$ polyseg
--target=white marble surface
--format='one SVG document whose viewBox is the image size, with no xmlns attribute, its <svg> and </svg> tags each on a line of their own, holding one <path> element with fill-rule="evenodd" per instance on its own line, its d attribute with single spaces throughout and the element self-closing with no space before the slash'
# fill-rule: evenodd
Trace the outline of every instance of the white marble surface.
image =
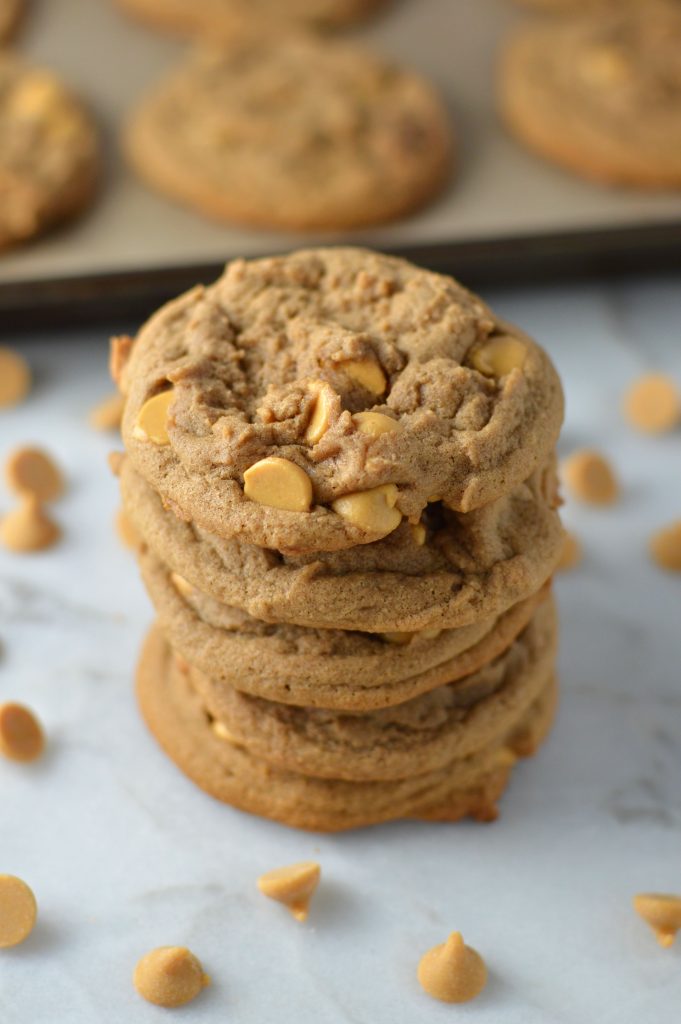
<svg viewBox="0 0 681 1024">
<path fill-rule="evenodd" d="M 565 378 L 570 406 L 562 449 L 595 443 L 612 458 L 622 478 L 624 498 L 615 509 L 602 511 L 567 505 L 565 518 L 585 542 L 585 563 L 561 582 L 563 701 L 555 734 L 537 759 L 519 767 L 494 826 L 397 824 L 337 837 L 313 837 L 254 819 L 213 802 L 192 787 L 158 751 L 138 720 L 131 687 L 134 659 L 151 612 L 130 557 L 111 535 L 116 489 L 104 462 L 110 442 L 86 427 L 87 409 L 107 391 L 104 331 L 28 339 L 24 345 L 37 374 L 37 388 L 27 405 L 0 418 L 0 459 L 18 442 L 37 441 L 52 450 L 69 475 L 69 492 L 55 510 L 65 530 L 65 542 L 52 552 L 29 558 L 0 553 L 0 699 L 24 700 L 40 713 L 50 737 L 49 755 L 35 767 L 0 763 L 0 871 L 20 874 L 34 887 L 40 906 L 40 924 L 24 946 L 0 953 L 0 1021 L 4 1024 L 145 1024 L 165 1018 L 136 997 L 129 978 L 137 957 L 155 944 L 186 943 L 202 958 L 215 984 L 176 1018 L 189 1022 L 332 1024 L 412 1024 L 416 1021 L 474 1020 L 480 1024 L 643 1024 L 676 1020 L 681 1002 L 681 948 L 662 951 L 630 908 L 631 895 L 640 889 L 681 890 L 681 580 L 652 567 L 645 550 L 652 529 L 681 514 L 681 434 L 655 441 L 635 435 L 621 420 L 617 405 L 625 383 L 648 366 L 671 370 L 681 383 L 681 286 L 671 280 L 491 294 L 498 309 L 535 333 L 553 354 Z M 414 980 L 418 954 L 456 928 L 484 953 L 491 970 L 490 986 L 477 1002 L 459 1009 L 428 1001 Z M 318 856 L 325 877 L 306 927 L 256 892 L 255 876 L 276 864 Z"/>
</svg>

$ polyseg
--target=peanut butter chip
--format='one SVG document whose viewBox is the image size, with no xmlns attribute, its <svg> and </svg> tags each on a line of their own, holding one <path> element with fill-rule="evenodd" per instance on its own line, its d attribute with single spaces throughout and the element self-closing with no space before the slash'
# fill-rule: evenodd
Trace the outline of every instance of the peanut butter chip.
<svg viewBox="0 0 681 1024">
<path fill-rule="evenodd" d="M 94 428 L 101 431 L 111 431 L 120 429 L 125 402 L 125 397 L 117 391 L 109 397 L 98 404 L 91 410 L 89 418 L 90 425 Z"/>
<path fill-rule="evenodd" d="M 398 432 L 403 429 L 400 422 L 384 414 L 368 411 L 355 413 L 352 418 L 355 425 L 360 433 L 366 434 L 372 437 L 378 437 L 384 434 Z"/>
<path fill-rule="evenodd" d="M 20 762 L 31 762 L 36 760 L 42 755 L 45 744 L 44 736 L 41 726 L 33 713 L 28 708 L 16 703 L 5 703 L 0 706 L 0 752 L 8 759 Z"/>
<path fill-rule="evenodd" d="M 176 590 L 184 597 L 190 597 L 194 592 L 194 587 L 183 577 L 179 573 L 171 572 L 170 578 Z"/>
<path fill-rule="evenodd" d="M 580 542 L 573 534 L 566 532 L 565 534 L 563 548 L 561 556 L 557 566 L 558 571 L 568 571 L 573 568 L 581 561 L 582 555 L 582 550 Z"/>
<path fill-rule="evenodd" d="M 167 445 L 169 441 L 167 426 L 169 407 L 173 400 L 174 394 L 171 388 L 148 399 L 139 411 L 133 431 L 134 438 L 144 441 L 149 441 L 160 446 Z"/>
<path fill-rule="evenodd" d="M 349 494 L 335 500 L 330 504 L 334 511 L 353 525 L 367 532 L 385 536 L 397 528 L 403 516 L 395 507 L 398 496 L 397 486 L 393 484 L 386 484 L 366 491 Z"/>
<path fill-rule="evenodd" d="M 354 381 L 371 393 L 377 396 L 385 393 L 387 386 L 387 382 L 384 372 L 378 363 L 372 359 L 361 359 L 340 364 L 343 371 Z"/>
<path fill-rule="evenodd" d="M 593 47 L 584 54 L 579 66 L 583 77 L 596 86 L 610 86 L 619 85 L 631 76 L 631 67 L 623 54 L 616 49 L 606 46 Z"/>
<path fill-rule="evenodd" d="M 674 942 L 677 933 L 681 928 L 681 896 L 668 894 L 653 893 L 637 894 L 633 901 L 634 909 L 652 928 L 660 945 L 664 947 L 670 947 Z"/>
<path fill-rule="evenodd" d="M 57 542 L 61 534 L 59 527 L 51 520 L 33 495 L 25 495 L 18 507 L 6 515 L 0 523 L 0 540 L 8 549 L 17 553 L 34 552 L 48 548 Z"/>
<path fill-rule="evenodd" d="M 650 551 L 653 559 L 661 568 L 672 571 L 681 572 L 681 519 L 658 531 L 650 539 Z"/>
<path fill-rule="evenodd" d="M 0 408 L 7 408 L 19 404 L 27 395 L 31 386 L 31 374 L 28 364 L 19 354 L 5 347 L 0 347 Z"/>
<path fill-rule="evenodd" d="M 268 457 L 252 465 L 244 474 L 244 493 L 250 499 L 264 505 L 279 509 L 297 512 L 308 512 L 311 506 L 313 497 L 312 483 L 302 468 L 287 459 L 276 457 Z"/>
<path fill-rule="evenodd" d="M 323 382 L 316 382 L 311 386 L 315 394 L 311 416 L 304 436 L 307 443 L 313 445 L 319 442 L 331 425 L 336 394 L 330 386 Z"/>
<path fill-rule="evenodd" d="M 383 640 L 392 644 L 405 646 L 411 642 L 415 635 L 413 632 L 386 632 L 380 634 Z"/>
<path fill-rule="evenodd" d="M 49 455 L 37 448 L 25 447 L 17 450 L 9 457 L 5 467 L 5 474 L 8 487 L 17 494 L 32 494 L 38 501 L 45 502 L 57 499 L 64 491 L 64 481 L 61 472 Z"/>
<path fill-rule="evenodd" d="M 435 946 L 424 954 L 418 965 L 418 980 L 426 992 L 432 997 L 448 1003 L 462 1003 L 470 1001 L 481 992 L 487 982 L 487 970 L 484 961 L 476 951 L 465 944 L 460 932 L 453 932 L 445 943 Z"/>
<path fill-rule="evenodd" d="M 563 463 L 563 475 L 566 484 L 575 497 L 587 503 L 599 505 L 608 505 L 614 503 L 619 495 L 619 486 L 611 467 L 604 457 L 597 452 L 588 450 L 583 450 L 575 453 Z"/>
<path fill-rule="evenodd" d="M 164 946 L 154 949 L 141 958 L 134 971 L 133 979 L 136 990 L 147 1001 L 159 1006 L 174 1008 L 182 1006 L 196 998 L 204 987 L 210 984 L 210 979 L 204 972 L 200 962 L 189 950 L 183 947 Z"/>
<path fill-rule="evenodd" d="M 490 339 L 482 346 L 474 350 L 471 355 L 471 363 L 476 370 L 485 376 L 500 378 L 506 376 L 514 369 L 522 369 L 527 353 L 527 349 L 524 343 L 516 338 L 501 336 Z"/>
<path fill-rule="evenodd" d="M 286 905 L 296 919 L 302 921 L 307 919 L 311 898 L 319 883 L 321 871 L 319 863 L 306 861 L 273 870 L 259 877 L 257 883 L 259 890 L 268 897 Z"/>
<path fill-rule="evenodd" d="M 418 523 L 410 524 L 410 531 L 415 544 L 418 546 L 424 546 L 427 535 L 426 527 L 420 522 Z"/>
<path fill-rule="evenodd" d="M 624 396 L 623 409 L 625 416 L 632 425 L 643 432 L 658 434 L 673 430 L 681 421 L 681 394 L 674 381 L 662 374 L 648 374 L 638 379 L 629 389 Z"/>
<path fill-rule="evenodd" d="M 37 905 L 33 892 L 25 882 L 14 876 L 0 873 L 0 948 L 9 948 L 20 944 L 30 935 L 35 925 L 37 914 Z"/>
</svg>

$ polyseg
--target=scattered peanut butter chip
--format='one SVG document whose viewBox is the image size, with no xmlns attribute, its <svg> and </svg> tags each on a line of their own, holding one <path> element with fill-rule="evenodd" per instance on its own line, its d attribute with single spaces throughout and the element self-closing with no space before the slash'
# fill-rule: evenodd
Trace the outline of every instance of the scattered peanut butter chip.
<svg viewBox="0 0 681 1024">
<path fill-rule="evenodd" d="M 5 474 L 8 487 L 17 494 L 32 494 L 40 503 L 54 500 L 62 494 L 64 489 L 64 480 L 61 472 L 49 455 L 42 450 L 32 447 L 22 447 L 11 454 L 5 466 Z"/>
<path fill-rule="evenodd" d="M 566 459 L 562 467 L 565 483 L 575 497 L 587 503 L 598 505 L 608 505 L 614 503 L 619 496 L 619 486 L 610 463 L 599 453 L 591 450 L 579 450 Z"/>
<path fill-rule="evenodd" d="M 36 760 L 42 755 L 45 745 L 44 733 L 37 719 L 31 710 L 20 704 L 8 702 L 0 705 L 0 753 L 8 759 L 21 762 L 31 762 Z"/>
<path fill-rule="evenodd" d="M 0 347 L 0 408 L 7 408 L 17 405 L 26 398 L 31 386 L 31 372 L 27 363 L 24 358 L 12 350 L 4 347 Z"/>
<path fill-rule="evenodd" d="M 368 532 L 385 536 L 397 528 L 403 516 L 395 507 L 399 493 L 396 484 L 385 484 L 365 491 L 348 494 L 334 500 L 331 505 L 334 511 L 353 525 Z"/>
<path fill-rule="evenodd" d="M 317 444 L 329 428 L 331 424 L 337 400 L 336 394 L 330 386 L 324 382 L 320 381 L 310 385 L 315 394 L 310 419 L 304 437 L 306 442 L 311 445 Z"/>
<path fill-rule="evenodd" d="M 650 540 L 650 553 L 657 565 L 666 570 L 681 572 L 681 519 L 654 533 Z"/>
<path fill-rule="evenodd" d="M 582 555 L 582 548 L 580 542 L 572 533 L 565 532 L 563 548 L 557 567 L 557 571 L 568 571 L 576 566 L 581 561 Z"/>
<path fill-rule="evenodd" d="M 37 916 L 37 906 L 34 894 L 28 885 L 22 880 L 12 875 L 0 874 L 0 948 L 9 948 L 20 944 L 30 935 L 35 925 Z"/>
<path fill-rule="evenodd" d="M 313 496 L 312 483 L 304 470 L 295 463 L 281 457 L 267 457 L 254 464 L 244 472 L 244 493 L 250 499 L 264 505 L 278 509 L 299 512 L 307 512 L 311 508 Z"/>
<path fill-rule="evenodd" d="M 110 431 L 120 429 L 125 402 L 125 398 L 120 392 L 116 392 L 102 401 L 91 410 L 89 417 L 90 425 L 96 429 L 102 431 Z"/>
<path fill-rule="evenodd" d="M 197 957 L 186 948 L 182 947 L 165 946 L 154 949 L 141 958 L 135 968 L 133 979 L 136 990 L 147 1001 L 159 1006 L 174 1008 L 182 1006 L 196 998 L 205 986 L 210 985 L 210 979 L 204 972 L 201 964 Z"/>
<path fill-rule="evenodd" d="M 476 370 L 485 376 L 500 378 L 506 376 L 514 369 L 519 369 L 523 366 L 527 352 L 526 345 L 519 339 L 507 336 L 501 336 L 493 338 L 471 352 L 471 363 Z"/>
<path fill-rule="evenodd" d="M 172 389 L 168 389 L 157 394 L 145 402 L 138 414 L 133 430 L 134 437 L 143 441 L 149 441 L 160 446 L 166 445 L 170 442 L 167 428 L 168 418 L 168 410 L 174 398 L 174 393 Z"/>
<path fill-rule="evenodd" d="M 624 414 L 631 425 L 644 432 L 658 434 L 673 430 L 681 421 L 681 393 L 673 380 L 662 374 L 652 373 L 643 376 L 633 383 L 624 396 L 623 407 Z"/>
<path fill-rule="evenodd" d="M 25 495 L 18 506 L 0 521 L 0 542 L 11 551 L 18 553 L 27 553 L 47 549 L 56 543 L 61 535 L 60 529 L 49 517 L 36 498 L 32 495 Z"/>
<path fill-rule="evenodd" d="M 634 909 L 652 928 L 660 945 L 664 947 L 670 947 L 674 942 L 677 933 L 681 928 L 681 896 L 677 895 L 656 893 L 637 894 L 633 900 Z"/>
<path fill-rule="evenodd" d="M 366 434 L 372 437 L 378 437 L 387 433 L 396 433 L 403 429 L 400 422 L 384 414 L 370 411 L 365 411 L 356 413 L 352 417 L 353 421 L 360 433 Z"/>
<path fill-rule="evenodd" d="M 273 870 L 260 876 L 257 881 L 258 888 L 266 896 L 286 905 L 296 919 L 302 921 L 307 920 L 311 898 L 319 883 L 321 873 L 320 864 L 310 861 L 306 861 Z"/>
<path fill-rule="evenodd" d="M 453 932 L 445 942 L 425 952 L 418 965 L 418 980 L 426 992 L 432 997 L 448 1003 L 462 1003 L 470 1001 L 481 992 L 487 982 L 487 968 L 481 956 L 473 949 L 465 944 L 460 932 Z"/>
<path fill-rule="evenodd" d="M 351 360 L 340 364 L 341 369 L 354 381 L 374 395 L 381 395 L 385 393 L 387 386 L 387 380 L 381 367 L 374 359 L 367 358 L 358 360 Z"/>
<path fill-rule="evenodd" d="M 115 521 L 116 531 L 120 540 L 125 547 L 134 550 L 138 550 L 141 545 L 139 534 L 130 521 L 125 511 L 121 508 L 117 512 Z"/>
</svg>

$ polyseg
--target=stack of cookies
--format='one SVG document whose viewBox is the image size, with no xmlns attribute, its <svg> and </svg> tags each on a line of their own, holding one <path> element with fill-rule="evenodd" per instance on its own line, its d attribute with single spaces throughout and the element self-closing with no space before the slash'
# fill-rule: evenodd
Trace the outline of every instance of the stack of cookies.
<svg viewBox="0 0 681 1024">
<path fill-rule="evenodd" d="M 125 512 L 139 536 L 138 560 L 159 620 L 146 641 L 138 671 L 138 698 L 148 727 L 172 759 L 205 791 L 237 807 L 306 829 L 339 830 L 405 816 L 435 820 L 492 819 L 515 760 L 533 753 L 550 727 L 556 700 L 556 623 L 549 582 L 562 548 L 553 451 L 563 417 L 561 384 L 545 352 L 451 279 L 363 249 L 307 250 L 280 258 L 232 262 L 214 286 L 195 289 L 163 307 L 135 339 L 115 340 L 113 372 L 126 398 L 120 478 Z"/>
</svg>

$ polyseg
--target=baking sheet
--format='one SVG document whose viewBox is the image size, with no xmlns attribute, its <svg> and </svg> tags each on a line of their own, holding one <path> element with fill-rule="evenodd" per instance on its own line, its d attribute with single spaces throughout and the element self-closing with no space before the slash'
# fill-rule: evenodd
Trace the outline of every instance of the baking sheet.
<svg viewBox="0 0 681 1024">
<path fill-rule="evenodd" d="M 661 259 L 681 261 L 681 195 L 675 194 L 648 195 L 608 189 L 582 181 L 539 161 L 506 136 L 497 121 L 493 100 L 495 56 L 499 40 L 519 15 L 509 0 L 397 0 L 383 15 L 354 34 L 393 58 L 418 68 L 439 85 L 452 109 L 459 136 L 459 174 L 444 196 L 416 216 L 394 225 L 343 237 L 392 251 L 406 251 L 429 265 L 452 270 L 474 283 L 481 277 L 533 275 L 554 267 L 590 270 L 611 262 L 643 263 Z M 280 251 L 311 241 L 337 241 L 340 236 L 296 236 L 215 225 L 150 191 L 126 169 L 115 144 L 117 127 L 141 94 L 184 52 L 182 43 L 154 33 L 121 15 L 111 0 L 36 0 L 19 44 L 27 55 L 58 70 L 89 98 L 101 122 L 108 153 L 106 184 L 94 209 L 78 222 L 0 258 L 0 324 L 29 311 L 34 319 L 40 306 L 69 313 L 104 311 L 117 302 L 135 311 L 211 274 L 228 258 Z"/>
</svg>

